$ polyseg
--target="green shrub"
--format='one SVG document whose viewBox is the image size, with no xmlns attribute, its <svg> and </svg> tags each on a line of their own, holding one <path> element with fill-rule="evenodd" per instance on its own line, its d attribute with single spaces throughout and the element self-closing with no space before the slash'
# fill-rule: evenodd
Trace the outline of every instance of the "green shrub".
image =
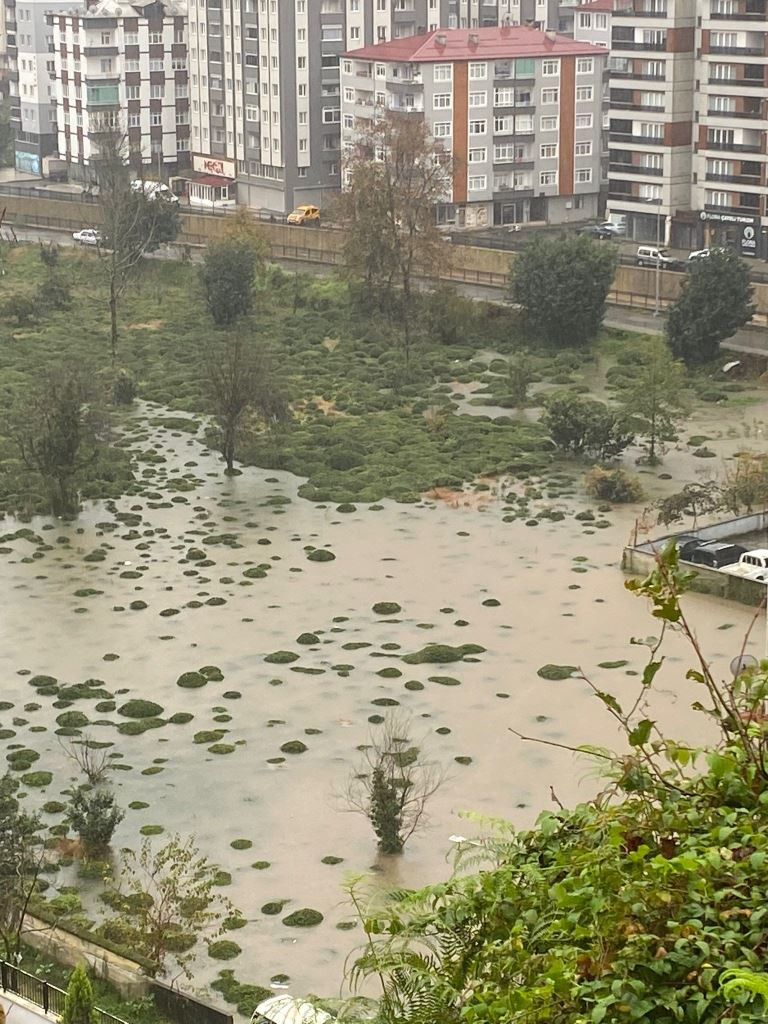
<svg viewBox="0 0 768 1024">
<path fill-rule="evenodd" d="M 611 469 L 595 466 L 585 475 L 584 481 L 587 493 L 595 499 L 617 503 L 628 503 L 640 501 L 643 496 L 643 490 L 639 479 L 620 467 Z"/>
<path fill-rule="evenodd" d="M 96 1018 L 92 985 L 83 965 L 78 965 L 72 973 L 67 988 L 64 1009 L 61 1019 L 61 1024 L 96 1024 Z"/>
</svg>

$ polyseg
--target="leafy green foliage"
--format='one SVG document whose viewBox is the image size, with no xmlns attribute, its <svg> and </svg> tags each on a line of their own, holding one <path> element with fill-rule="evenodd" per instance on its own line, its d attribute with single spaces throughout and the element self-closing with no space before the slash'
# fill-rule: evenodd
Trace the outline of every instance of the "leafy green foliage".
<svg viewBox="0 0 768 1024">
<path fill-rule="evenodd" d="M 632 442 L 634 434 L 625 414 L 611 409 L 604 403 L 569 392 L 555 394 L 547 403 L 541 421 L 550 434 L 553 442 L 561 451 L 575 455 L 586 455 L 601 459 L 605 459 L 617 456 Z"/>
<path fill-rule="evenodd" d="M 106 937 L 131 947 L 154 964 L 159 973 L 167 972 L 173 960 L 188 979 L 192 976 L 191 968 L 197 938 L 216 939 L 222 933 L 222 922 L 236 912 L 230 901 L 216 891 L 217 869 L 197 849 L 192 839 L 184 841 L 177 835 L 157 851 L 148 839 L 144 840 L 139 851 L 126 850 L 119 885 L 105 895 L 105 899 L 116 913 L 100 927 Z"/>
<path fill-rule="evenodd" d="M 672 352 L 690 367 L 710 362 L 718 356 L 720 343 L 730 337 L 742 326 L 750 320 L 754 310 L 752 299 L 753 292 L 748 269 L 737 253 L 730 249 L 713 249 L 707 259 L 694 261 L 688 272 L 679 296 L 667 313 L 666 332 Z"/>
<path fill-rule="evenodd" d="M 666 345 L 662 339 L 651 339 L 636 365 L 634 379 L 623 391 L 621 395 L 628 421 L 639 437 L 645 439 L 648 464 L 655 465 L 660 461 L 664 443 L 675 440 L 677 436 L 677 429 L 687 409 L 684 392 L 686 386 L 685 371 L 682 364 L 672 359 Z"/>
<path fill-rule="evenodd" d="M 251 311 L 256 274 L 263 269 L 266 250 L 263 240 L 241 220 L 221 241 L 208 245 L 205 251 L 200 276 L 205 303 L 215 323 L 219 326 L 228 326 Z"/>
<path fill-rule="evenodd" d="M 73 790 L 67 812 L 68 821 L 80 838 L 89 856 L 103 854 L 110 842 L 116 828 L 124 816 L 124 811 L 117 806 L 115 795 L 110 789 L 102 788 L 93 789 L 89 786 L 79 786 Z"/>
<path fill-rule="evenodd" d="M 585 486 L 588 494 L 596 499 L 616 503 L 638 502 L 643 496 L 643 490 L 639 479 L 620 467 L 608 469 L 596 465 L 585 476 Z"/>
<path fill-rule="evenodd" d="M 35 890 L 39 874 L 44 861 L 44 851 L 43 842 L 39 834 L 42 824 L 38 816 L 29 814 L 22 810 L 17 795 L 20 783 L 7 772 L 0 780 L 0 939 L 6 960 L 13 960 L 20 947 L 21 932 L 29 902 Z"/>
<path fill-rule="evenodd" d="M 71 974 L 66 993 L 64 1009 L 61 1020 L 63 1024 L 95 1024 L 96 1020 L 93 991 L 90 980 L 82 964 L 78 964 Z"/>
<path fill-rule="evenodd" d="M 582 345 L 596 337 L 604 316 L 606 300 L 615 272 L 617 257 L 613 247 L 595 242 L 584 236 L 571 235 L 560 238 L 537 236 L 512 261 L 510 273 L 510 298 L 521 306 L 527 328 L 537 337 L 561 346 Z"/>
</svg>

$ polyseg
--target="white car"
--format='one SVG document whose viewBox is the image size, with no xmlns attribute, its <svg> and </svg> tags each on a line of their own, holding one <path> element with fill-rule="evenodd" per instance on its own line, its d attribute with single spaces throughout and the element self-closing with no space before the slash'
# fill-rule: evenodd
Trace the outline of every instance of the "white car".
<svg viewBox="0 0 768 1024">
<path fill-rule="evenodd" d="M 148 200 L 154 200 L 161 199 L 175 204 L 179 204 L 179 199 L 165 183 L 153 180 L 146 180 L 136 179 L 131 182 L 131 189 L 135 192 L 143 192 Z"/>
<path fill-rule="evenodd" d="M 599 225 L 600 228 L 616 237 L 624 235 L 626 231 L 626 224 L 617 222 L 605 221 Z"/>
<path fill-rule="evenodd" d="M 96 229 L 84 229 L 73 234 L 74 241 L 82 245 L 90 245 L 97 246 L 102 243 L 102 236 Z"/>
<path fill-rule="evenodd" d="M 711 254 L 711 248 L 705 248 L 703 249 L 691 252 L 688 257 L 688 262 L 695 262 L 700 260 L 704 260 L 709 258 Z"/>
</svg>

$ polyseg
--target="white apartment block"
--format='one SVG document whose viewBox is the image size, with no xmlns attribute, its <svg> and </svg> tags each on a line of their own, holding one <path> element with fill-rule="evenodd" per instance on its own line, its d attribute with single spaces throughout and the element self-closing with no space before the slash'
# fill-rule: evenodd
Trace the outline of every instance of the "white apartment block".
<svg viewBox="0 0 768 1024">
<path fill-rule="evenodd" d="M 57 145 L 59 156 L 68 163 L 70 179 L 87 181 L 96 180 L 98 159 L 98 130 L 113 127 L 127 136 L 127 158 L 138 174 L 162 180 L 187 165 L 189 154 L 189 95 L 186 44 L 186 0 L 151 0 L 128 3 L 123 0 L 102 0 L 86 9 L 71 9 L 48 16 L 54 41 L 52 58 L 57 92 Z"/>
<path fill-rule="evenodd" d="M 602 80 L 608 53 L 602 48 L 530 27 L 506 26 L 491 28 L 444 30 L 349 51 L 342 59 L 342 143 L 351 149 L 380 111 L 393 110 L 425 119 L 433 137 L 452 158 L 450 193 L 437 211 L 439 222 L 464 227 L 536 222 L 560 224 L 597 216 L 602 152 Z"/>
</svg>

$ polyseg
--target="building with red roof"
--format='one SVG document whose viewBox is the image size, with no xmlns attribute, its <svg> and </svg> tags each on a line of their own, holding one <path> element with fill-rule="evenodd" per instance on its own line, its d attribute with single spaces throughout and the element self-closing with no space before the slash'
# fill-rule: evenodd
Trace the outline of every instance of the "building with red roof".
<svg viewBox="0 0 768 1024">
<path fill-rule="evenodd" d="M 565 223 L 597 216 L 600 176 L 603 89 L 602 84 L 607 52 L 603 48 L 551 32 L 520 25 L 434 31 L 351 50 L 341 56 L 342 148 L 351 148 L 379 112 L 393 110 L 424 118 L 433 136 L 451 156 L 452 174 L 449 193 L 437 212 L 439 221 L 466 227 L 534 222 Z"/>
</svg>

